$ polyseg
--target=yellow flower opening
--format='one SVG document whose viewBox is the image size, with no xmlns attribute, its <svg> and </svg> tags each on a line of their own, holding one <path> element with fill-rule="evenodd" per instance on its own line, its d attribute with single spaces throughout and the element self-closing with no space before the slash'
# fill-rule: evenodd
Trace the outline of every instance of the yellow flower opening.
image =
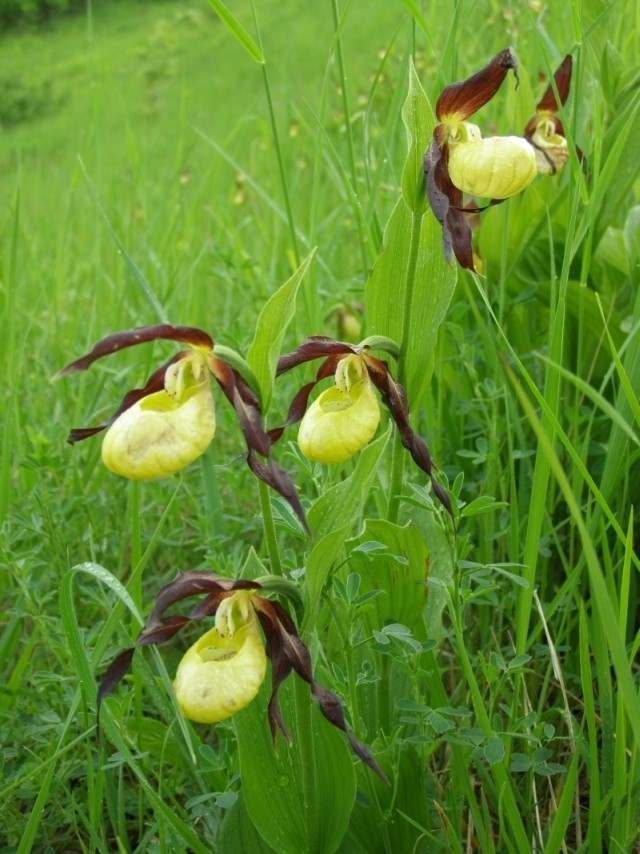
<svg viewBox="0 0 640 854">
<path fill-rule="evenodd" d="M 216 613 L 216 625 L 201 637 L 186 653 L 179 664 L 174 682 L 174 689 L 179 708 L 185 717 L 198 723 L 215 723 L 229 717 L 247 705 L 255 698 L 266 675 L 267 659 L 263 641 L 251 601 L 251 591 L 242 590 L 223 600 Z"/>
<path fill-rule="evenodd" d="M 523 191 L 534 179 L 537 173 L 536 152 L 533 146 L 522 137 L 510 136 L 498 136 L 483 138 L 479 128 L 470 122 L 463 122 L 448 127 L 448 169 L 451 180 L 456 188 L 467 194 L 492 199 L 506 199 Z"/>
<path fill-rule="evenodd" d="M 205 355 L 197 350 L 193 353 L 169 366 L 165 375 L 163 390 L 144 397 L 120 415 L 105 434 L 102 447 L 102 459 L 107 468 L 115 473 L 131 479 L 153 479 L 173 474 L 191 463 L 204 452 L 214 438 L 216 425 L 214 405 Z"/>
<path fill-rule="evenodd" d="M 302 420 L 298 435 L 298 444 L 303 455 L 314 462 L 334 463 L 346 460 L 363 448 L 374 436 L 380 420 L 379 404 L 362 356 L 353 354 L 341 359 L 336 370 L 334 386 L 323 392 L 309 408 Z"/>
</svg>

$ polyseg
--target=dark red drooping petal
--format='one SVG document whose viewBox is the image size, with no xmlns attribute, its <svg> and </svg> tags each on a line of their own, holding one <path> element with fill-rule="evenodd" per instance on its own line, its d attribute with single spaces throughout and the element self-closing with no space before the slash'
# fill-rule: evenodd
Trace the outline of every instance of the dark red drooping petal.
<svg viewBox="0 0 640 854">
<path fill-rule="evenodd" d="M 297 366 L 306 362 L 325 357 L 357 354 L 361 351 L 357 346 L 343 342 L 324 336 L 311 336 L 304 340 L 295 351 L 281 356 L 278 361 L 276 375 L 279 376 Z"/>
<path fill-rule="evenodd" d="M 211 357 L 209 361 L 210 369 L 223 392 L 236 411 L 238 421 L 248 449 L 247 460 L 249 467 L 257 477 L 287 500 L 300 520 L 305 530 L 309 530 L 303 508 L 294 485 L 287 473 L 270 459 L 272 436 L 264 430 L 260 404 L 254 393 L 238 372 L 222 360 Z M 259 460 L 258 455 L 264 458 L 266 462 Z"/>
<path fill-rule="evenodd" d="M 562 62 L 554 74 L 554 83 L 562 106 L 566 103 L 569 93 L 571 80 L 573 59 L 571 55 L 566 55 Z M 553 86 L 550 82 L 542 98 L 535 108 L 539 112 L 544 112 L 557 113 L 559 110 L 559 106 Z"/>
<path fill-rule="evenodd" d="M 493 57 L 486 66 L 465 80 L 449 84 L 442 92 L 436 103 L 436 116 L 441 121 L 450 118 L 459 121 L 464 121 L 488 102 L 496 93 L 503 81 L 509 70 L 513 70 L 517 77 L 517 60 L 511 48 L 506 48 Z"/>
<path fill-rule="evenodd" d="M 467 269 L 474 270 L 471 227 L 463 211 L 463 193 L 451 183 L 447 165 L 447 146 L 441 149 L 435 138 L 424 156 L 424 168 L 426 179 L 426 189 L 431 209 L 443 228 L 443 250 L 447 261 L 451 264 L 453 252 L 461 266 Z"/>
<path fill-rule="evenodd" d="M 405 388 L 393 379 L 386 364 L 380 360 L 367 354 L 364 358 L 370 378 L 380 392 L 383 401 L 387 407 L 398 429 L 403 446 L 409 453 L 416 464 L 430 479 L 432 490 L 449 514 L 453 520 L 453 512 L 449 496 L 445 489 L 438 483 L 434 476 L 434 466 L 426 441 L 410 426 L 408 403 Z"/>
<path fill-rule="evenodd" d="M 99 341 L 90 352 L 71 363 L 56 374 L 53 379 L 55 380 L 74 372 L 88 369 L 93 363 L 99 359 L 129 347 L 157 340 L 170 340 L 196 347 L 213 348 L 214 343 L 209 334 L 199 328 L 166 324 L 161 325 L 141 327 L 112 334 Z"/>
<path fill-rule="evenodd" d="M 265 462 L 261 461 L 253 450 L 249 448 L 247 456 L 247 462 L 252 472 L 262 481 L 282 496 L 289 504 L 295 513 L 306 532 L 310 533 L 304 510 L 293 482 L 287 473 L 270 458 Z"/>
</svg>

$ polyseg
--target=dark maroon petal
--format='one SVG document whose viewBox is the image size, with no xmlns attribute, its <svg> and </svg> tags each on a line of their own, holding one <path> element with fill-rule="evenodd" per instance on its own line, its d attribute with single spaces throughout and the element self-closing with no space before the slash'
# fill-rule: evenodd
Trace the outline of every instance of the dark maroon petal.
<svg viewBox="0 0 640 854">
<path fill-rule="evenodd" d="M 154 645 L 164 643 L 171 639 L 181 629 L 191 621 L 190 617 L 178 615 L 173 615 L 162 619 L 151 626 L 148 622 L 144 630 L 139 635 L 135 644 L 136 648 L 143 645 Z"/>
<path fill-rule="evenodd" d="M 451 264 L 453 252 L 461 266 L 467 269 L 474 270 L 471 227 L 462 210 L 463 200 L 462 192 L 452 184 L 448 171 L 446 146 L 442 151 L 435 138 L 424 157 L 424 167 L 426 179 L 426 189 L 431 208 L 443 229 L 443 250 L 447 261 Z"/>
<path fill-rule="evenodd" d="M 451 84 L 445 87 L 436 104 L 436 116 L 440 121 L 450 118 L 460 121 L 465 120 L 488 102 L 496 93 L 509 70 L 513 70 L 517 77 L 517 61 L 511 47 L 501 51 L 483 68 L 465 80 Z"/>
<path fill-rule="evenodd" d="M 351 747 L 358 757 L 375 773 L 379 776 L 386 785 L 390 785 L 388 778 L 380 768 L 366 746 L 357 739 L 347 728 L 341 703 L 337 695 L 320 686 L 317 682 L 312 681 L 312 694 L 317 701 L 323 714 L 328 721 L 345 733 Z"/>
<path fill-rule="evenodd" d="M 127 649 L 120 653 L 113 661 L 110 665 L 100 681 L 97 694 L 97 703 L 98 713 L 103 700 L 108 694 L 112 692 L 129 670 L 135 650 L 135 646 Z"/>
<path fill-rule="evenodd" d="M 262 425 L 262 417 L 259 401 L 253 392 L 237 372 L 221 359 L 211 358 L 209 364 L 215 378 L 226 397 L 234 408 L 238 417 L 239 424 L 248 448 L 256 451 L 264 457 L 268 457 L 270 450 L 270 440 Z"/>
<path fill-rule="evenodd" d="M 263 427 L 259 402 L 254 393 L 236 371 L 220 359 L 211 358 L 209 364 L 215 379 L 234 408 L 248 449 L 247 458 L 248 465 L 256 476 L 287 500 L 307 532 L 308 528 L 305 515 L 294 485 L 287 473 L 270 459 L 271 437 Z M 258 455 L 265 457 L 266 463 L 259 460 Z"/>
<path fill-rule="evenodd" d="M 324 336 L 313 336 L 308 338 L 293 352 L 281 356 L 278 361 L 276 375 L 278 376 L 301 364 L 319 358 L 337 355 L 345 355 L 359 352 L 359 347 Z"/>
<path fill-rule="evenodd" d="M 197 347 L 213 348 L 214 343 L 210 336 L 205 331 L 198 328 L 183 326 L 175 326 L 167 324 L 153 326 L 141 327 L 113 334 L 103 339 L 97 343 L 91 352 L 69 364 L 54 376 L 54 380 L 73 372 L 87 369 L 97 360 L 126 348 L 157 340 L 170 340 Z"/>
<path fill-rule="evenodd" d="M 475 272 L 475 268 L 472 249 L 472 234 L 471 227 L 464 213 L 459 209 L 451 206 L 447 214 L 445 227 L 446 239 L 451 241 L 452 247 L 457 260 L 461 267 Z"/>
<path fill-rule="evenodd" d="M 573 59 L 571 55 L 566 55 L 561 64 L 554 74 L 554 80 L 561 106 L 565 104 L 569 95 L 572 71 L 572 67 Z M 555 92 L 551 83 L 550 83 L 536 108 L 538 112 L 558 113 L 559 107 Z"/>
<path fill-rule="evenodd" d="M 293 669 L 311 688 L 312 696 L 316 699 L 325 718 L 332 724 L 346 733 L 349 743 L 356 754 L 388 785 L 388 780 L 376 763 L 366 747 L 362 744 L 348 731 L 341 703 L 337 695 L 322 687 L 313 677 L 309 650 L 299 638 L 295 625 L 288 614 L 280 604 L 260 597 L 255 597 L 254 605 L 266 638 L 266 651 L 272 663 L 272 692 L 268 711 L 273 740 L 279 728 L 290 742 L 277 702 L 277 691 L 280 685 Z"/>
<path fill-rule="evenodd" d="M 448 493 L 437 482 L 433 473 L 434 465 L 427 445 L 423 438 L 413 430 L 410 424 L 408 402 L 404 387 L 393 379 L 385 363 L 367 354 L 365 360 L 370 378 L 379 390 L 383 401 L 387 407 L 398 429 L 403 447 L 407 450 L 418 467 L 429 477 L 433 491 L 453 519 L 453 511 Z"/>
<path fill-rule="evenodd" d="M 266 462 L 262 462 L 251 448 L 247 455 L 247 462 L 252 472 L 261 480 L 283 497 L 291 506 L 306 532 L 310 533 L 304 510 L 293 482 L 287 473 L 270 458 Z"/>
<path fill-rule="evenodd" d="M 194 570 L 177 575 L 175 579 L 162 587 L 158 592 L 155 605 L 148 621 L 148 625 L 153 625 L 160 620 L 162 613 L 173 604 L 188 598 L 205 593 L 220 593 L 220 600 L 233 591 L 243 589 L 260 589 L 259 583 L 246 579 L 229 579 L 207 570 Z"/>
<path fill-rule="evenodd" d="M 277 693 L 280 686 L 292 670 L 292 666 L 282 646 L 282 629 L 277 616 L 272 607 L 273 603 L 261 597 L 256 597 L 254 601 L 256 612 L 265 636 L 265 651 L 271 663 L 272 677 L 272 690 L 268 706 L 268 714 L 272 738 L 275 742 L 277 730 L 281 731 L 287 742 L 291 745 L 291 738 L 281 714 L 277 699 Z"/>
</svg>

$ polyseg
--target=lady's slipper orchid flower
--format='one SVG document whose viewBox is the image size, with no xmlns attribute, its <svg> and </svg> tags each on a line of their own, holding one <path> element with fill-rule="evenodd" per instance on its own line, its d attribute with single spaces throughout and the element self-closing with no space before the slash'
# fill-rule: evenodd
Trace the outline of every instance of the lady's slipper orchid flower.
<svg viewBox="0 0 640 854">
<path fill-rule="evenodd" d="M 278 706 L 277 691 L 292 669 L 310 685 L 312 694 L 326 719 L 344 732 L 354 752 L 387 783 L 386 778 L 367 749 L 347 728 L 341 704 L 337 696 L 317 683 L 313 676 L 309 651 L 299 638 L 294 622 L 281 604 L 262 595 L 268 589 L 257 582 L 245 579 L 231 580 L 209 571 L 197 570 L 181 574 L 158 591 L 155 607 L 133 646 L 119 654 L 104 674 L 98 689 L 98 708 L 106 696 L 115 689 L 130 667 L 135 651 L 139 646 L 166 642 L 185 626 L 213 616 L 216 624 L 188 650 L 178 667 L 174 687 L 178 705 L 185 717 L 200 723 L 213 723 L 231 716 L 254 699 L 266 674 L 266 657 L 271 661 L 272 691 L 268 706 L 268 717 L 274 743 L 278 729 L 290 744 L 290 737 Z M 177 602 L 205 594 L 188 616 L 174 615 L 164 616 L 165 611 Z"/>
<path fill-rule="evenodd" d="M 306 412 L 301 422 L 298 435 L 298 444 L 303 455 L 313 461 L 328 463 L 340 462 L 349 458 L 371 441 L 378 427 L 380 416 L 378 401 L 362 355 L 350 354 L 339 361 L 335 373 L 335 385 L 321 393 Z"/>
<path fill-rule="evenodd" d="M 496 136 L 483 139 L 479 127 L 469 122 L 462 122 L 448 138 L 448 169 L 451 180 L 456 188 L 467 194 L 498 200 L 506 199 L 521 192 L 532 182 L 536 175 L 536 154 L 532 145 L 525 138 L 514 136 Z"/>
<path fill-rule="evenodd" d="M 480 129 L 467 119 L 494 96 L 510 69 L 517 75 L 517 61 L 511 49 L 507 48 L 499 53 L 481 70 L 467 79 L 445 87 L 436 104 L 436 115 L 440 123 L 435 129 L 432 143 L 424 158 L 427 193 L 432 210 L 443 228 L 443 241 L 445 256 L 450 261 L 453 253 L 462 267 L 474 270 L 470 226 L 464 214 L 481 212 L 484 208 L 464 207 L 463 194 L 490 199 L 489 205 L 497 204 L 521 192 L 530 185 L 538 173 L 553 174 L 561 170 L 568 157 L 568 148 L 561 123 L 555 114 L 559 110 L 554 89 L 551 85 L 538 105 L 536 116 L 528 123 L 524 136 L 496 136 L 483 138 Z M 566 57 L 555 76 L 555 86 L 562 104 L 567 100 L 571 73 L 571 57 Z"/>
<path fill-rule="evenodd" d="M 286 498 L 306 528 L 305 516 L 294 486 L 287 474 L 270 459 L 271 439 L 263 428 L 259 399 L 242 375 L 214 352 L 214 342 L 207 332 L 197 328 L 162 324 L 115 333 L 99 341 L 91 352 L 69 364 L 53 378 L 57 379 L 73 372 L 88 369 L 97 360 L 126 348 L 157 340 L 169 340 L 189 345 L 189 349 L 180 351 L 151 375 L 144 387 L 129 391 L 111 418 L 96 427 L 72 429 L 67 440 L 71 445 L 107 429 L 102 448 L 102 459 L 109 469 L 125 477 L 135 479 L 153 479 L 173 474 L 197 459 L 214 439 L 216 424 L 210 376 L 214 378 L 235 410 L 248 449 L 247 462 L 255 475 Z"/>
<path fill-rule="evenodd" d="M 221 602 L 215 616 L 215 626 L 207 632 L 187 651 L 178 667 L 174 684 L 174 689 L 180 710 L 187 719 L 202 723 L 215 723 L 228 717 L 245 706 L 255 698 L 265 677 L 267 660 L 264 645 L 251 602 L 250 591 L 241 590 Z"/>
<path fill-rule="evenodd" d="M 568 54 L 554 74 L 554 84 L 549 84 L 541 100 L 536 107 L 536 114 L 528 123 L 525 129 L 525 138 L 534 146 L 538 171 L 543 174 L 553 175 L 561 171 L 569 156 L 569 150 L 562 123 L 556 114 L 559 110 L 559 104 L 564 106 L 569 94 L 572 70 L 572 57 Z"/>
<path fill-rule="evenodd" d="M 377 389 L 399 431 L 402 443 L 421 470 L 429 477 L 433 491 L 449 514 L 453 515 L 448 493 L 433 476 L 434 466 L 426 442 L 411 428 L 406 392 L 402 385 L 394 380 L 386 363 L 370 354 L 369 349 L 373 347 L 394 352 L 398 348 L 388 339 L 370 339 L 357 346 L 326 337 L 309 337 L 292 353 L 283 356 L 278 360 L 277 377 L 303 363 L 320 358 L 325 358 L 317 372 L 315 380 L 302 387 L 294 397 L 284 426 L 268 431 L 273 441 L 278 441 L 286 427 L 302 420 L 298 440 L 302 454 L 321 462 L 332 462 L 347 459 L 367 444 L 373 437 L 378 425 L 379 413 L 373 387 Z M 308 399 L 316 384 L 333 375 L 335 379 L 335 386 L 322 394 L 307 411 Z"/>
<path fill-rule="evenodd" d="M 483 137 L 478 127 L 466 120 L 493 97 L 510 69 L 517 75 L 517 62 L 511 48 L 499 52 L 483 69 L 466 79 L 446 86 L 437 100 L 435 112 L 440 123 L 435 127 L 432 144 L 425 155 L 424 164 L 428 197 L 432 209 L 443 228 L 443 240 L 445 255 L 449 261 L 453 252 L 461 266 L 473 270 L 474 266 L 471 245 L 471 229 L 464 212 L 463 193 L 488 198 L 494 204 L 520 192 L 534 180 L 536 173 L 535 151 L 529 142 L 518 137 Z"/>
<path fill-rule="evenodd" d="M 167 367 L 163 389 L 141 398 L 119 415 L 107 430 L 102 445 L 102 461 L 112 472 L 133 479 L 151 479 L 172 474 L 187 466 L 203 453 L 214 438 L 216 424 L 213 398 L 205 354 L 195 351 Z"/>
</svg>

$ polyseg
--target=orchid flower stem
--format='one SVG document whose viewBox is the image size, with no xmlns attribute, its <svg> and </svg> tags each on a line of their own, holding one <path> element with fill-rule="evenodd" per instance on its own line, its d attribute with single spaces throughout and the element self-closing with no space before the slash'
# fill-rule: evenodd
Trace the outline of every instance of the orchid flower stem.
<svg viewBox="0 0 640 854">
<path fill-rule="evenodd" d="M 283 573 L 271 503 L 268 486 L 260 480 L 259 485 L 259 492 L 265 540 L 268 555 L 271 567 L 271 571 L 273 575 L 282 575 Z"/>
<path fill-rule="evenodd" d="M 399 380 L 406 388 L 406 357 L 411 327 L 411 313 L 421 233 L 422 215 L 412 213 L 411 232 L 404 284 L 404 290 L 402 312 L 402 335 L 400 343 L 400 353 L 398 363 Z M 395 523 L 398 518 L 400 495 L 404 474 L 404 452 L 399 434 L 396 430 L 394 439 L 387 514 L 388 520 Z"/>
<path fill-rule="evenodd" d="M 402 314 L 402 335 L 400 343 L 399 370 L 399 380 L 406 388 L 406 355 L 409 343 L 411 328 L 411 315 L 418 258 L 420 244 L 422 216 L 412 212 L 410 242 L 405 275 Z"/>
<path fill-rule="evenodd" d="M 137 609 L 142 610 L 142 586 L 141 573 L 135 571 L 139 564 L 142 552 L 141 543 L 140 504 L 140 482 L 132 479 L 130 491 L 131 546 L 130 563 L 132 571 L 128 591 Z M 134 623 L 134 631 L 138 631 L 139 627 L 137 623 Z"/>
<path fill-rule="evenodd" d="M 400 499 L 404 475 L 404 462 L 405 454 L 400 434 L 398 430 L 394 430 L 393 440 L 391 468 L 389 487 L 389 497 L 387 509 L 387 517 L 388 521 L 396 524 L 398 520 Z"/>
<path fill-rule="evenodd" d="M 309 851 L 315 850 L 317 842 L 316 835 L 317 828 L 316 777 L 316 765 L 311 717 L 312 711 L 312 703 L 308 684 L 299 678 L 294 678 L 297 737 L 302 773 L 303 798 L 305 821 Z"/>
</svg>

